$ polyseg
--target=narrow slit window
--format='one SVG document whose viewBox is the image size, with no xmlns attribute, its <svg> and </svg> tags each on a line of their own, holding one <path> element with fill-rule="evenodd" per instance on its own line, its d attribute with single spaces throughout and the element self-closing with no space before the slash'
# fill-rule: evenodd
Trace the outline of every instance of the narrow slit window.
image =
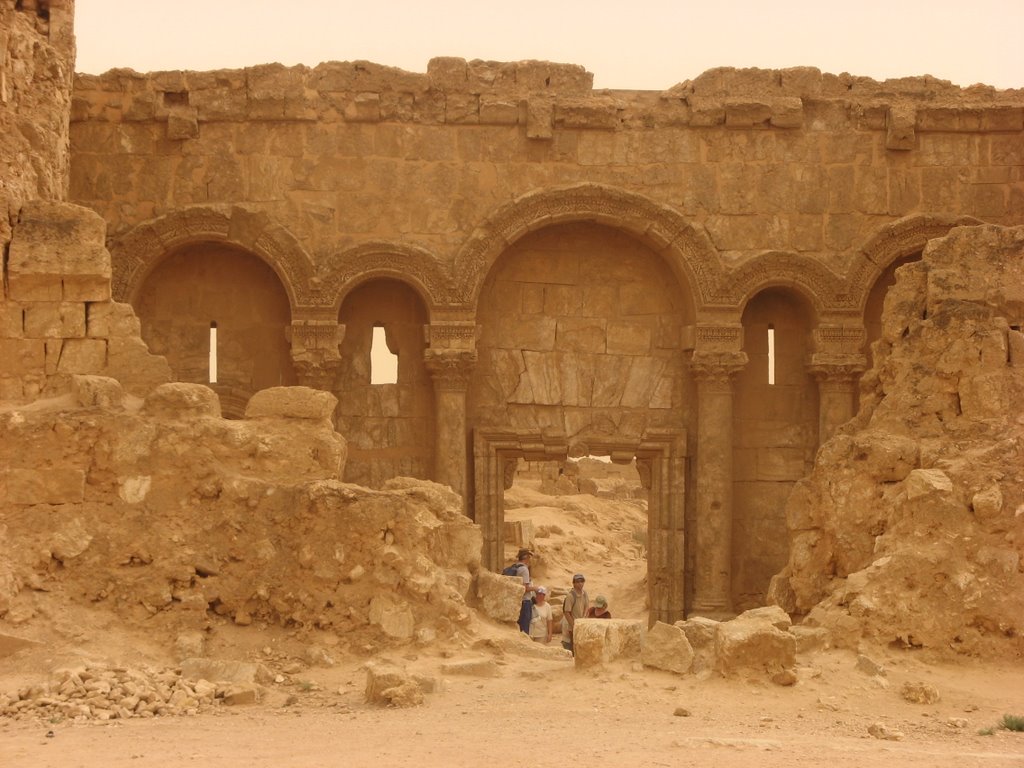
<svg viewBox="0 0 1024 768">
<path fill-rule="evenodd" d="M 370 354 L 370 385 L 387 384 L 396 384 L 398 373 L 398 356 L 390 351 L 387 344 L 386 333 L 383 326 L 374 326 L 373 331 Z"/>
<path fill-rule="evenodd" d="M 767 366 L 768 370 L 767 377 L 769 385 L 775 385 L 775 330 L 773 325 L 769 324 L 767 332 Z"/>
<path fill-rule="evenodd" d="M 217 323 L 213 320 L 210 324 L 209 339 L 209 375 L 208 377 L 209 383 L 217 383 L 218 371 L 217 346 Z"/>
</svg>

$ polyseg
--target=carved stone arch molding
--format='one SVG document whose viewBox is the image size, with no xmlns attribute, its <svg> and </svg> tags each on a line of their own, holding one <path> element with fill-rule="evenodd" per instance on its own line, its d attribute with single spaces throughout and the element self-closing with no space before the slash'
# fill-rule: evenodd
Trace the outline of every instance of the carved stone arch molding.
<svg viewBox="0 0 1024 768">
<path fill-rule="evenodd" d="M 762 253 L 748 260 L 736 268 L 723 274 L 721 283 L 716 290 L 714 297 L 716 303 L 736 307 L 738 312 L 742 314 L 743 306 L 755 295 L 766 288 L 779 287 L 790 288 L 806 299 L 819 319 L 831 312 L 851 308 L 851 301 L 844 280 L 815 260 L 790 252 L 771 251 Z"/>
<path fill-rule="evenodd" d="M 675 210 L 635 193 L 599 184 L 586 183 L 528 193 L 501 207 L 476 229 L 456 255 L 453 267 L 454 287 L 458 304 L 475 306 L 485 278 L 495 262 L 510 245 L 529 233 L 554 224 L 577 221 L 590 221 L 630 233 L 665 257 L 673 271 L 685 281 L 685 288 L 696 312 L 707 301 L 721 271 L 718 253 L 703 228 L 688 222 Z"/>
<path fill-rule="evenodd" d="M 453 290 L 445 268 L 437 258 L 424 249 L 411 245 L 379 241 L 371 241 L 348 249 L 324 266 L 321 281 L 321 295 L 325 304 L 339 311 L 344 298 L 357 286 L 375 278 L 391 278 L 406 283 L 418 293 L 432 315 L 434 307 L 456 303 Z"/>
<path fill-rule="evenodd" d="M 913 215 L 883 226 L 865 243 L 847 276 L 847 282 L 854 309 L 863 311 L 872 287 L 885 270 L 895 261 L 923 249 L 929 240 L 945 236 L 953 227 L 979 225 L 985 223 L 970 216 L 932 215 Z"/>
<path fill-rule="evenodd" d="M 298 306 L 315 303 L 314 268 L 313 262 L 294 236 L 265 213 L 231 205 L 205 205 L 183 208 L 139 224 L 110 243 L 112 266 L 112 294 L 117 301 L 131 302 L 147 276 L 168 253 L 190 243 L 215 241 L 237 246 L 259 257 L 275 271 L 288 297 L 293 314 Z"/>
</svg>

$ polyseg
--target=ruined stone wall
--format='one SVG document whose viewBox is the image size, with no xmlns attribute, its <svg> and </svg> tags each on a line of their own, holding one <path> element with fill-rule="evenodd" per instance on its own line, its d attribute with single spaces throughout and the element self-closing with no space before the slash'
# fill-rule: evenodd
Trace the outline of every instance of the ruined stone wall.
<svg viewBox="0 0 1024 768">
<path fill-rule="evenodd" d="M 594 92 L 589 75 L 577 67 L 539 63 L 499 64 L 435 58 L 424 75 L 363 63 L 326 63 L 313 68 L 271 65 L 231 71 L 140 74 L 125 70 L 75 78 L 72 198 L 102 213 L 115 239 L 142 221 L 194 204 L 247 203 L 284 225 L 325 270 L 346 249 L 371 239 L 412 241 L 446 262 L 499 205 L 531 191 L 590 181 L 637 193 L 670 207 L 706 231 L 727 265 L 768 249 L 809 255 L 843 275 L 860 247 L 885 223 L 920 212 L 966 215 L 1005 225 L 1024 220 L 1024 94 L 981 87 L 962 89 L 928 77 L 881 82 L 806 68 L 782 71 L 716 70 L 664 92 Z"/>
<path fill-rule="evenodd" d="M 152 355 L 140 337 L 140 325 L 131 305 L 110 300 L 110 255 L 105 246 L 106 225 L 94 212 L 68 203 L 36 201 L 21 206 L 2 274 L 3 294 L 0 298 L 0 401 L 26 401 L 67 392 L 75 375 L 91 374 L 117 377 L 131 393 L 142 395 L 158 384 L 170 380 L 171 373 L 164 358 Z"/>
<path fill-rule="evenodd" d="M 829 628 L 838 644 L 854 645 L 859 638 L 946 653 L 981 654 L 1010 659 L 1024 647 L 1024 416 L 1024 227 L 961 227 L 927 245 L 921 261 L 901 267 L 885 303 L 882 338 L 874 347 L 875 366 L 864 376 L 861 412 L 820 449 L 814 471 L 797 485 L 786 506 L 791 545 L 788 566 L 772 583 L 771 597 L 790 612 L 809 613 L 808 620 Z"/>
<path fill-rule="evenodd" d="M 9 242 L 11 227 L 23 202 L 34 199 L 61 200 L 67 196 L 70 162 L 68 128 L 74 56 L 73 20 L 74 0 L 36 0 L 29 2 L 2 0 L 0 4 L 0 247 Z"/>
</svg>

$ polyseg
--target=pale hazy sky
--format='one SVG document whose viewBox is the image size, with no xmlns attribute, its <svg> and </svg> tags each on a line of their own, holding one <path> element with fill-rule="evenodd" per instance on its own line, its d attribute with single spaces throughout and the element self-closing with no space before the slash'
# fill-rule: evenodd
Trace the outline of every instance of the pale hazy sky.
<svg viewBox="0 0 1024 768">
<path fill-rule="evenodd" d="M 1024 87 L 1024 0 L 701 0 L 519 0 L 511 2 L 470 0 L 77 0 L 78 72 L 100 73 L 116 66 L 141 70 L 234 68 L 273 62 L 290 65 L 362 59 L 423 73 L 430 57 L 451 56 L 507 61 L 541 59 L 582 65 L 595 75 L 596 88 L 663 89 L 717 66 L 778 68 L 807 65 L 832 73 L 848 72 L 878 79 L 928 74 L 965 86 L 980 82 L 1003 88 Z"/>
</svg>

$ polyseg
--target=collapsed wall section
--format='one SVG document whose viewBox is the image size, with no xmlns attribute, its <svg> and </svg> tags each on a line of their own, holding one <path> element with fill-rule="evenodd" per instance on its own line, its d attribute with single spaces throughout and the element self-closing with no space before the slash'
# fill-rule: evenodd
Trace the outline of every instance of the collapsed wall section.
<svg viewBox="0 0 1024 768">
<path fill-rule="evenodd" d="M 104 375 L 119 379 L 129 391 L 140 396 L 172 377 L 165 359 L 152 355 L 140 337 L 140 324 L 131 306 L 110 300 L 110 256 L 105 246 L 106 224 L 93 212 L 67 203 L 38 201 L 22 204 L 3 265 L 3 293 L 0 304 L 0 401 L 24 402 L 69 391 L 73 375 Z"/>
<path fill-rule="evenodd" d="M 901 267 L 884 306 L 882 339 L 873 346 L 875 365 L 863 378 L 859 415 L 820 449 L 813 473 L 797 485 L 787 505 L 791 555 L 786 569 L 772 581 L 771 598 L 791 613 L 808 614 L 808 621 L 828 627 L 839 645 L 855 645 L 860 638 L 947 653 L 999 655 L 1024 653 L 1024 418 L 1024 228 L 978 227 L 955 228 L 947 237 L 929 242 L 920 261 Z"/>
</svg>

